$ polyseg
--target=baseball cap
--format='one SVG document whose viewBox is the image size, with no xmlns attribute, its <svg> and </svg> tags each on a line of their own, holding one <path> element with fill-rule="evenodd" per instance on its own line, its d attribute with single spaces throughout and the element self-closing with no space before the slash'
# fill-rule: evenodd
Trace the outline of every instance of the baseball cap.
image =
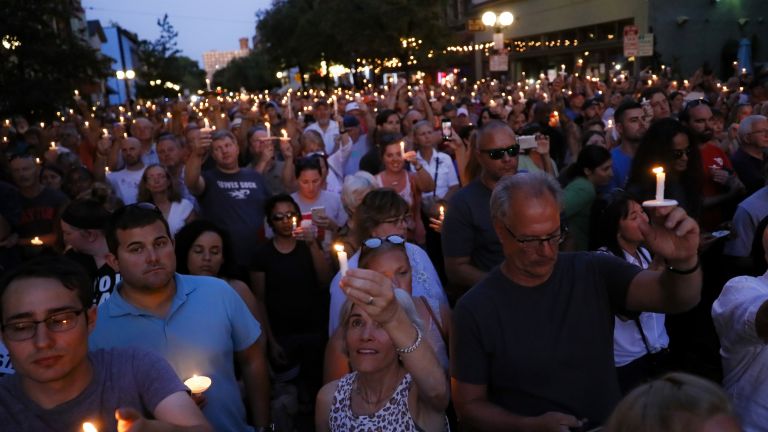
<svg viewBox="0 0 768 432">
<path fill-rule="evenodd" d="M 359 121 L 355 116 L 348 114 L 343 116 L 343 126 L 346 128 L 359 126 Z"/>
<path fill-rule="evenodd" d="M 356 102 L 349 102 L 348 104 L 347 102 L 345 109 L 345 113 L 348 113 L 354 110 L 360 110 L 360 107 L 358 103 Z"/>
</svg>

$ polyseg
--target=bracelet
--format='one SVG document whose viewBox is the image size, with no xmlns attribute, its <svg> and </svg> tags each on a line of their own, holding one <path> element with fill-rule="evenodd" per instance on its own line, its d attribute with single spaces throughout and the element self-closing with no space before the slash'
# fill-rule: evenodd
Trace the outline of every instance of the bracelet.
<svg viewBox="0 0 768 432">
<path fill-rule="evenodd" d="M 400 354 L 409 354 L 416 350 L 421 344 L 422 340 L 422 334 L 419 328 L 413 323 L 413 326 L 417 333 L 416 339 L 413 344 L 407 347 L 403 348 L 396 348 L 396 352 Z"/>
<path fill-rule="evenodd" d="M 691 274 L 698 270 L 700 266 L 700 258 L 699 260 L 697 256 L 697 260 L 696 263 L 692 268 L 683 270 L 677 269 L 669 265 L 667 266 L 667 270 L 673 273 L 680 275 L 686 275 Z"/>
</svg>

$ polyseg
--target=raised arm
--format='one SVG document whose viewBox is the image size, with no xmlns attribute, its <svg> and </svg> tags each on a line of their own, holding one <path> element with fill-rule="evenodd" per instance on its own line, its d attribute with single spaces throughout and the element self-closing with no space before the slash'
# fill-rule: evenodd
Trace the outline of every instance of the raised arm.
<svg viewBox="0 0 768 432">
<path fill-rule="evenodd" d="M 196 195 L 201 195 L 205 189 L 205 182 L 201 174 L 201 170 L 203 159 L 211 144 L 211 140 L 210 133 L 206 133 L 200 132 L 199 135 L 194 136 L 190 143 L 191 151 L 189 156 L 185 164 L 184 177 L 184 181 L 190 192 Z"/>
</svg>

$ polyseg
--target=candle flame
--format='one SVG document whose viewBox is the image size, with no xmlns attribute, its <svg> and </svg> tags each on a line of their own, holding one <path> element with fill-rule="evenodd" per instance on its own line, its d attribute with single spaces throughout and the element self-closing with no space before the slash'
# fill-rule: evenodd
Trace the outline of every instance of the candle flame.
<svg viewBox="0 0 768 432">
<path fill-rule="evenodd" d="M 663 167 L 656 167 L 652 169 L 652 172 L 655 174 L 659 174 L 664 173 L 664 171 Z"/>
<path fill-rule="evenodd" d="M 344 246 L 340 244 L 336 244 L 335 243 L 334 248 L 337 252 L 344 252 Z"/>
<path fill-rule="evenodd" d="M 287 131 L 284 129 L 281 130 L 281 131 L 283 138 L 286 138 L 287 140 L 288 136 Z"/>
<path fill-rule="evenodd" d="M 82 428 L 83 432 L 98 432 L 97 428 L 90 422 L 85 422 L 82 424 Z"/>
</svg>

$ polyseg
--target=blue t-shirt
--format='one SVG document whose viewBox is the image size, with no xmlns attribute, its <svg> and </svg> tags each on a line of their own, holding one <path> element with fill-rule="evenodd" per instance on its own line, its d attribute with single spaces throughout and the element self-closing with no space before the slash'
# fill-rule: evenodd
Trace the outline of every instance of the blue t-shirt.
<svg viewBox="0 0 768 432">
<path fill-rule="evenodd" d="M 611 152 L 613 175 L 611 181 L 607 187 L 601 188 L 600 192 L 609 192 L 617 188 L 625 188 L 630 171 L 633 158 L 622 151 L 620 147 L 615 147 Z"/>
<path fill-rule="evenodd" d="M 204 217 L 228 232 L 233 246 L 234 258 L 239 266 L 245 267 L 250 264 L 251 256 L 263 239 L 262 232 L 264 217 L 264 203 L 271 195 L 265 182 L 264 177 L 253 169 L 244 168 L 235 173 L 225 173 L 215 168 L 204 172 L 202 176 L 205 182 L 205 190 L 198 198 Z"/>
<path fill-rule="evenodd" d="M 119 408 L 134 408 L 147 418 L 154 418 L 153 414 L 158 404 L 171 395 L 186 390 L 166 361 L 154 353 L 132 348 L 91 351 L 88 356 L 93 368 L 93 374 L 90 382 L 81 393 L 72 399 L 50 409 L 45 409 L 29 398 L 23 389 L 20 375 L 10 375 L 0 380 L 0 431 L 33 431 L 37 432 L 58 431 L 80 431 L 82 423 L 86 421 L 93 423 L 100 431 L 116 431 L 115 410 Z"/>
<path fill-rule="evenodd" d="M 100 305 L 96 326 L 89 339 L 91 349 L 127 346 L 139 347 L 158 353 L 170 363 L 179 378 L 183 381 L 195 375 L 203 375 L 212 378 L 212 385 L 206 392 L 207 403 L 203 409 L 203 413 L 217 431 L 244 431 L 251 430 L 246 423 L 246 414 L 234 372 L 234 354 L 254 344 L 261 334 L 261 328 L 243 301 L 227 283 L 217 278 L 175 274 L 176 292 L 166 318 L 158 317 L 127 302 L 121 295 L 121 282 L 108 300 Z"/>
</svg>

